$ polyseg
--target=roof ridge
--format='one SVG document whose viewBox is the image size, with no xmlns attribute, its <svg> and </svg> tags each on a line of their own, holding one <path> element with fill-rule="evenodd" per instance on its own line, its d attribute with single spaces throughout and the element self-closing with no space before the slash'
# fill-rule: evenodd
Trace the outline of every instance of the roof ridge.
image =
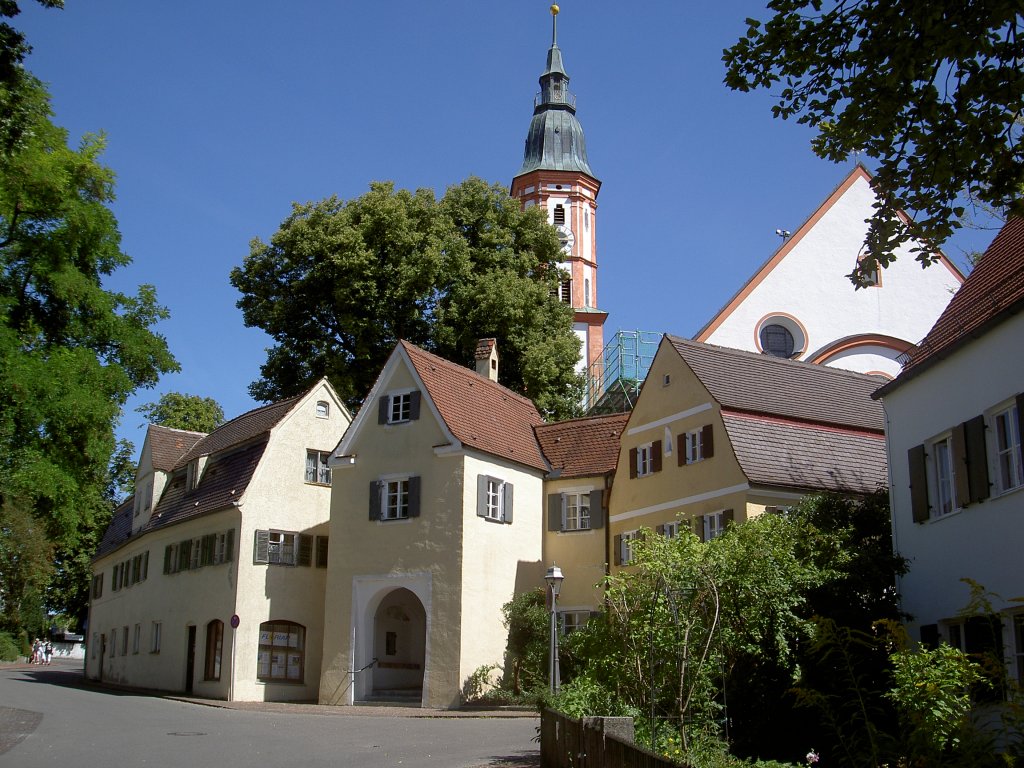
<svg viewBox="0 0 1024 768">
<path fill-rule="evenodd" d="M 190 430 L 166 426 L 158 423 L 148 423 L 148 428 L 155 428 L 163 430 L 177 432 L 194 435 L 204 435 L 211 434 L 197 430 Z"/>
<path fill-rule="evenodd" d="M 444 366 L 461 374 L 466 375 L 499 389 L 530 407 L 535 409 L 536 405 L 531 399 L 512 390 L 504 385 L 478 373 L 473 369 L 442 357 L 404 339 L 400 339 L 398 343 L 407 350 L 411 350 L 437 361 Z"/>
<path fill-rule="evenodd" d="M 790 365 L 805 369 L 825 372 L 829 375 L 834 375 L 850 377 L 880 385 L 881 381 L 878 376 L 806 361 L 779 357 L 773 355 L 747 350 L 739 349 L 677 336 L 666 333 L 666 337 L 674 344 L 681 343 L 692 345 L 698 348 L 710 348 L 740 357 L 763 361 L 770 365 Z"/>
<path fill-rule="evenodd" d="M 553 422 L 548 422 L 536 426 L 535 428 L 552 428 L 565 425 L 577 424 L 590 421 L 594 421 L 617 418 L 628 417 L 629 412 L 615 412 L 615 413 L 587 415 Z"/>
</svg>

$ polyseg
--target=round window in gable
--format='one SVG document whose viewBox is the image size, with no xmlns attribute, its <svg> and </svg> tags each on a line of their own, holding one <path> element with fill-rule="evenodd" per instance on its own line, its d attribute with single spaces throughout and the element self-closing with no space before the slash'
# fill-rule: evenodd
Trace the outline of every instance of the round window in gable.
<svg viewBox="0 0 1024 768">
<path fill-rule="evenodd" d="M 760 350 L 764 354 L 787 359 L 798 357 L 804 350 L 806 341 L 803 329 L 795 319 L 784 315 L 776 315 L 767 317 L 759 324 L 758 339 Z"/>
</svg>

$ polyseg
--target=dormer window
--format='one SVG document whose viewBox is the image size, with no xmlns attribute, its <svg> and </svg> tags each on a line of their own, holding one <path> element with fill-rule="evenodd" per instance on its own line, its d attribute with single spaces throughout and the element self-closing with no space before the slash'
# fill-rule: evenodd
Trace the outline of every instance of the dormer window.
<svg viewBox="0 0 1024 768">
<path fill-rule="evenodd" d="M 206 462 L 208 457 L 203 456 L 192 460 L 187 464 L 186 483 L 186 492 L 194 491 L 199 485 Z"/>
<path fill-rule="evenodd" d="M 325 419 L 329 418 L 330 409 L 329 407 L 329 403 L 325 401 L 318 401 L 316 404 L 316 417 L 318 418 Z"/>
</svg>

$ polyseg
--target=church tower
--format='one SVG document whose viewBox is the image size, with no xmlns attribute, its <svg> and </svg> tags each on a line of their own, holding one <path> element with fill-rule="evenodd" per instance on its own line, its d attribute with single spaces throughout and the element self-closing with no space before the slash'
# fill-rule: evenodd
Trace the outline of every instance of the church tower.
<svg viewBox="0 0 1024 768">
<path fill-rule="evenodd" d="M 547 65 L 539 80 L 541 91 L 535 98 L 534 111 L 525 145 L 523 164 L 512 181 L 511 195 L 521 200 L 524 208 L 536 205 L 544 208 L 551 223 L 557 227 L 563 247 L 564 258 L 560 265 L 569 276 L 560 287 L 560 299 L 574 308 L 574 329 L 584 343 L 580 369 L 589 369 L 601 356 L 603 348 L 603 326 L 608 314 L 597 308 L 596 203 L 601 183 L 593 174 L 588 163 L 582 126 L 576 117 L 575 96 L 568 89 L 569 78 L 564 69 L 561 52 L 557 44 L 557 5 L 552 5 L 552 42 L 547 57 Z"/>
</svg>

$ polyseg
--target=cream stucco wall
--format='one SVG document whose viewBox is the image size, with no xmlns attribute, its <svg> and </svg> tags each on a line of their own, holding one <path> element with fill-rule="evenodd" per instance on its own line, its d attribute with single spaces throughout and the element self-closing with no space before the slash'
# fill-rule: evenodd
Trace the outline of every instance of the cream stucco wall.
<svg viewBox="0 0 1024 768">
<path fill-rule="evenodd" d="M 610 517 L 612 539 L 625 532 L 682 519 L 688 526 L 693 517 L 733 509 L 737 523 L 745 518 L 748 483 L 730 447 L 717 403 L 668 342 L 663 339 L 621 439 L 620 452 L 611 498 Z M 708 425 L 713 425 L 714 455 L 695 464 L 678 466 L 678 435 Z M 662 471 L 643 477 L 630 478 L 630 449 L 657 440 L 662 441 L 663 462 Z"/>
<path fill-rule="evenodd" d="M 403 586 L 426 600 L 426 652 L 423 703 L 429 706 L 453 706 L 460 684 L 463 494 L 462 455 L 435 455 L 434 447 L 449 441 L 424 396 L 420 419 L 398 424 L 377 424 L 375 401 L 369 400 L 353 426 L 350 463 L 334 468 L 331 508 L 332 549 L 326 593 L 324 657 L 320 701 L 327 704 L 350 704 L 373 691 L 375 670 L 371 667 L 356 673 L 373 660 L 373 649 L 365 630 L 382 598 L 391 590 Z M 369 521 L 370 483 L 386 477 L 420 476 L 421 480 L 420 516 L 405 520 Z M 404 364 L 391 366 L 378 394 L 415 388 L 418 383 Z"/>
<path fill-rule="evenodd" d="M 324 536 L 328 534 L 330 487 L 304 482 L 306 449 L 331 450 L 350 422 L 346 410 L 323 383 L 275 427 L 257 469 L 238 503 L 222 510 L 147 533 L 94 563 L 94 573 L 104 573 L 104 594 L 91 604 L 89 639 L 117 628 L 141 626 L 140 653 L 111 656 L 108 649 L 103 666 L 103 679 L 125 685 L 175 691 L 185 690 L 188 627 L 196 626 L 195 663 L 193 681 L 195 695 L 238 700 L 316 700 L 322 653 L 322 621 L 326 568 L 253 564 L 253 546 L 256 529 L 271 529 Z M 264 683 L 257 680 L 256 667 L 260 623 L 271 619 L 296 621 L 306 627 L 304 683 Z M 230 529 L 236 533 L 232 562 L 169 574 L 162 573 L 165 546 Z M 204 681 L 206 625 L 215 618 L 225 622 L 220 681 Z M 112 567 L 146 549 L 149 553 L 148 579 L 116 592 L 111 589 Z M 94 642 L 88 652 L 86 671 L 91 678 L 99 678 L 99 649 Z M 150 653 L 154 621 L 162 624 L 160 653 Z M 321 399 L 330 402 L 329 419 L 316 417 L 316 403 Z M 230 629 L 231 616 L 237 614 L 240 620 L 238 631 Z"/>
<path fill-rule="evenodd" d="M 914 344 L 926 334 L 961 282 L 942 262 L 923 270 L 907 244 L 897 250 L 898 259 L 881 273 L 881 286 L 856 290 L 846 277 L 856 266 L 866 231 L 865 221 L 872 213 L 873 194 L 866 178 L 861 174 L 792 247 L 759 284 L 751 286 L 742 300 L 714 331 L 699 337 L 701 341 L 739 349 L 759 350 L 758 329 L 763 319 L 776 313 L 791 316 L 806 330 L 805 353 L 797 359 L 809 359 L 814 352 L 850 335 L 883 334 Z M 899 373 L 896 350 L 866 347 L 828 361 L 830 365 L 865 372 L 883 372 L 892 377 Z"/>
<path fill-rule="evenodd" d="M 972 578 L 990 591 L 995 610 L 1019 611 L 1020 603 L 1014 600 L 1024 597 L 1024 579 L 1020 566 L 1020 543 L 1024 534 L 1024 487 L 1001 493 L 994 473 L 994 429 L 986 429 L 992 497 L 958 511 L 920 523 L 912 522 L 908 450 L 941 435 L 955 426 L 983 413 L 989 425 L 992 408 L 1009 402 L 1024 389 L 1024 358 L 1019 353 L 1024 331 L 1024 316 L 1017 315 L 884 396 L 890 464 L 894 539 L 895 550 L 910 560 L 910 571 L 899 582 L 903 610 L 913 615 L 907 629 L 916 641 L 920 625 L 955 619 L 971 597 L 963 578 Z M 1010 622 L 1005 622 L 1005 647 L 1009 652 L 1013 647 Z"/>
<path fill-rule="evenodd" d="M 604 527 L 589 530 L 563 531 L 548 530 L 547 519 L 542 523 L 544 534 L 543 568 L 558 564 L 566 581 L 562 583 L 558 604 L 560 610 L 597 610 L 601 607 L 603 598 L 603 581 L 609 559 L 607 547 L 608 524 L 606 515 Z M 588 493 L 593 490 L 604 490 L 604 504 L 608 504 L 608 491 L 604 489 L 605 482 L 603 476 L 547 480 L 544 485 L 544 497 L 566 493 Z M 543 587 L 545 582 L 539 581 L 536 586 Z"/>
<path fill-rule="evenodd" d="M 462 613 L 459 670 L 460 686 L 480 665 L 503 664 L 508 634 L 503 624 L 502 606 L 516 594 L 542 584 L 544 569 L 542 562 L 543 517 L 542 482 L 540 472 L 484 454 L 474 453 L 466 456 L 462 465 L 465 476 L 462 503 L 463 556 L 461 582 Z M 513 519 L 511 524 L 495 522 L 477 516 L 477 478 L 480 474 L 513 483 Z"/>
</svg>

